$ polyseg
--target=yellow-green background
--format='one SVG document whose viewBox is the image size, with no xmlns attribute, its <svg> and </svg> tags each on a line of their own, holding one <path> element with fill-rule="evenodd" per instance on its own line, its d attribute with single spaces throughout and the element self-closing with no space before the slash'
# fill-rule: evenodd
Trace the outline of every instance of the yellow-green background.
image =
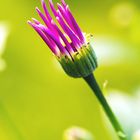
<svg viewBox="0 0 140 140">
<path fill-rule="evenodd" d="M 2 57 L 5 59 L 7 66 L 5 70 L 0 72 L 0 140 L 62 140 L 64 130 L 74 125 L 86 128 L 93 134 L 96 140 L 114 140 L 113 132 L 109 126 L 107 126 L 102 117 L 99 104 L 89 88 L 82 79 L 74 79 L 67 76 L 63 71 L 46 45 L 30 27 L 26 22 L 31 16 L 39 19 L 34 7 L 39 6 L 41 9 L 40 0 L 0 0 L 0 22 L 3 21 L 7 22 L 9 26 L 9 36 L 6 43 L 6 49 Z M 140 5 L 140 0 L 79 0 L 66 0 L 83 31 L 93 33 L 95 42 L 94 46 L 98 51 L 98 56 L 101 63 L 95 74 L 102 88 L 102 86 L 105 80 L 108 80 L 108 89 L 117 89 L 132 94 L 140 85 Z M 100 44 L 100 39 L 106 55 L 102 57 L 102 50 L 97 48 Z"/>
</svg>

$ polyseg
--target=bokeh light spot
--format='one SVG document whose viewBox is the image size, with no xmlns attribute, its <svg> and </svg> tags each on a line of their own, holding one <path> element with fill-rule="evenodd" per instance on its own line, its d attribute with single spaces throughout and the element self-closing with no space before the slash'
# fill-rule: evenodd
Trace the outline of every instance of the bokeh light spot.
<svg viewBox="0 0 140 140">
<path fill-rule="evenodd" d="M 118 27 L 124 28 L 130 26 L 135 18 L 136 10 L 135 6 L 133 4 L 129 3 L 120 3 L 112 7 L 112 10 L 111 8 L 109 16 L 110 20 L 113 24 L 114 25 Z"/>
<path fill-rule="evenodd" d="M 4 22 L 0 22 L 0 71 L 2 71 L 6 68 L 6 64 L 4 59 L 2 59 L 2 56 L 5 50 L 6 46 L 5 44 L 8 36 L 9 34 L 9 25 L 8 24 Z"/>
</svg>

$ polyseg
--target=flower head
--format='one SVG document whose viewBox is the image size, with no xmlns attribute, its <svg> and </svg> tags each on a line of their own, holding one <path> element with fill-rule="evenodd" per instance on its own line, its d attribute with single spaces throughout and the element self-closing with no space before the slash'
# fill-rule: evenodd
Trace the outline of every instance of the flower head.
<svg viewBox="0 0 140 140">
<path fill-rule="evenodd" d="M 44 1 L 45 0 L 42 0 L 42 6 L 44 10 L 44 15 L 37 7 L 36 10 L 41 18 L 43 20 L 44 24 L 42 24 L 37 20 L 33 18 L 32 17 L 33 22 L 29 21 L 28 22 L 35 30 L 41 37 L 51 50 L 58 60 L 67 74 L 73 77 L 85 77 L 92 73 L 95 68 L 97 67 L 97 63 L 95 54 L 93 50 L 90 42 L 92 38 L 92 35 L 88 34 L 83 34 L 71 12 L 68 5 L 66 4 L 64 0 L 61 0 L 61 4 L 57 3 L 57 5 L 58 9 L 56 10 L 52 1 L 53 0 L 49 0 L 50 7 L 54 15 L 60 26 L 60 27 L 55 23 L 53 19 L 49 13 L 46 5 Z"/>
</svg>

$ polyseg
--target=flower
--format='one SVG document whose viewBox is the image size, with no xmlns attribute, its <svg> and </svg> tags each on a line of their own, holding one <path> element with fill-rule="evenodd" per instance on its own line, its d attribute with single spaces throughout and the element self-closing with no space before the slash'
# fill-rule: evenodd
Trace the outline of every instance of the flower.
<svg viewBox="0 0 140 140">
<path fill-rule="evenodd" d="M 29 21 L 28 22 L 36 31 L 41 37 L 52 51 L 60 63 L 64 70 L 69 76 L 77 78 L 83 78 L 87 83 L 95 94 L 97 98 L 101 104 L 103 108 L 111 122 L 119 138 L 125 140 L 126 138 L 125 134 L 124 132 L 111 109 L 104 96 L 92 72 L 97 68 L 97 61 L 96 56 L 92 47 L 92 42 L 91 44 L 92 36 L 93 35 L 88 34 L 84 34 L 81 30 L 71 12 L 68 5 L 66 4 L 64 0 L 61 0 L 61 4 L 57 3 L 58 10 L 56 10 L 52 1 L 53 0 L 49 0 L 49 3 L 52 11 L 56 19 L 60 25 L 62 27 L 57 26 L 57 25 L 53 20 L 49 13 L 46 5 L 44 1 L 45 0 L 42 0 L 42 6 L 44 10 L 45 14 L 45 16 L 37 7 L 36 9 L 39 15 L 42 19 L 44 21 L 45 25 L 42 24 L 37 20 L 33 18 L 33 22 Z"/>
<path fill-rule="evenodd" d="M 64 136 L 64 140 L 93 140 L 94 139 L 92 135 L 89 131 L 85 129 L 80 127 L 75 126 L 70 128 L 69 127 L 66 131 L 65 129 Z"/>
<path fill-rule="evenodd" d="M 64 0 L 61 0 L 61 4 L 57 3 L 58 10 L 56 10 L 52 1 L 53 0 L 49 0 L 50 7 L 56 19 L 61 27 L 61 28 L 55 23 L 53 19 L 49 13 L 46 5 L 44 0 L 42 0 L 42 6 L 44 10 L 45 14 L 45 16 L 37 7 L 36 10 L 41 18 L 43 20 L 44 24 L 42 24 L 37 20 L 33 18 L 32 17 L 33 22 L 29 21 L 28 22 L 35 30 L 41 37 L 51 50 L 56 57 L 67 74 L 71 76 L 76 78 L 81 77 L 85 77 L 89 75 L 96 69 L 97 65 L 96 57 L 91 44 L 92 35 L 88 34 L 84 34 L 79 27 L 69 8 L 69 7 L 65 2 Z"/>
</svg>

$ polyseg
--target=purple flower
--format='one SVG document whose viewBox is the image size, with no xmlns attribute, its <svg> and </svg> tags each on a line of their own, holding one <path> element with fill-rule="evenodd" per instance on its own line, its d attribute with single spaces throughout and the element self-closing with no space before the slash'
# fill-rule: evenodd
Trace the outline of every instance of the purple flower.
<svg viewBox="0 0 140 140">
<path fill-rule="evenodd" d="M 45 14 L 43 14 L 37 7 L 36 10 L 37 12 L 41 18 L 43 20 L 44 24 L 42 24 L 37 20 L 33 18 L 32 17 L 33 22 L 29 21 L 28 22 L 35 30 L 40 36 L 48 46 L 57 58 L 66 72 L 68 74 L 73 77 L 80 77 L 85 75 L 86 71 L 84 72 L 79 72 L 81 71 L 78 65 L 77 67 L 75 63 L 79 58 L 82 59 L 83 55 L 85 58 L 85 55 L 89 55 L 87 60 L 84 62 L 80 62 L 83 63 L 90 63 L 88 64 L 83 64 L 84 67 L 89 67 L 90 69 L 90 74 L 97 66 L 95 55 L 90 45 L 90 40 L 91 36 L 83 34 L 80 28 L 72 14 L 70 10 L 68 5 L 66 4 L 64 0 L 61 0 L 61 4 L 57 3 L 57 5 L 58 9 L 56 10 L 52 1 L 53 0 L 49 0 L 49 3 L 51 10 L 53 13 L 60 26 L 60 27 L 55 23 L 53 19 L 49 13 L 46 5 L 44 1 L 45 0 L 42 0 L 42 6 Z M 93 57 L 94 56 L 94 60 L 89 60 L 93 58 L 89 57 Z M 74 68 L 69 68 L 72 66 Z M 69 71 L 74 71 L 74 74 L 73 72 Z"/>
</svg>

